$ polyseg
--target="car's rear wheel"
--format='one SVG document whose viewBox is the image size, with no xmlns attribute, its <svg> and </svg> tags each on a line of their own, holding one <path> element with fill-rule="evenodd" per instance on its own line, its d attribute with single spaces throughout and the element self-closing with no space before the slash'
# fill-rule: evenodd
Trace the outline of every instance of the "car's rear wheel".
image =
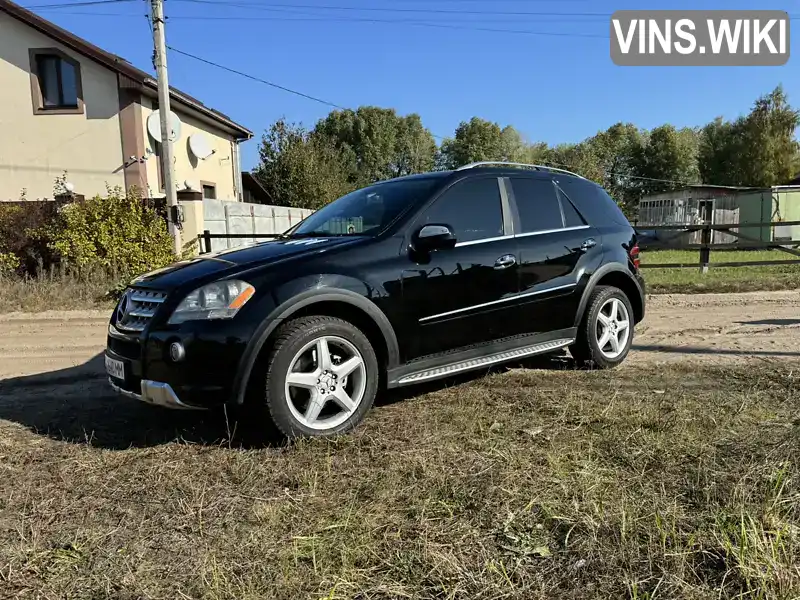
<svg viewBox="0 0 800 600">
<path fill-rule="evenodd" d="M 633 338 L 633 311 L 630 301 L 623 291 L 611 286 L 598 286 L 592 291 L 575 343 L 569 348 L 574 360 L 582 366 L 591 366 L 599 368 L 612 368 L 623 362 L 629 353 Z"/>
<path fill-rule="evenodd" d="M 283 326 L 277 333 L 267 365 L 266 402 L 271 418 L 283 434 L 290 438 L 334 435 L 349 430 L 358 424 L 373 404 L 379 383 L 379 368 L 375 352 L 366 336 L 351 323 L 337 318 L 325 316 L 313 316 L 296 319 Z"/>
</svg>

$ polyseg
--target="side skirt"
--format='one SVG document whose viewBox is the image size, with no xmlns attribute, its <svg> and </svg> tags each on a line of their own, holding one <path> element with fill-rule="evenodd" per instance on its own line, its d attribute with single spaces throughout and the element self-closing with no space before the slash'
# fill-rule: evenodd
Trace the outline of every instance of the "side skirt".
<svg viewBox="0 0 800 600">
<path fill-rule="evenodd" d="M 479 369 L 565 348 L 574 342 L 577 333 L 575 327 L 540 335 L 532 335 L 509 338 L 446 353 L 424 357 L 407 363 L 389 371 L 387 375 L 387 387 L 395 388 L 447 377 L 460 373 Z"/>
</svg>

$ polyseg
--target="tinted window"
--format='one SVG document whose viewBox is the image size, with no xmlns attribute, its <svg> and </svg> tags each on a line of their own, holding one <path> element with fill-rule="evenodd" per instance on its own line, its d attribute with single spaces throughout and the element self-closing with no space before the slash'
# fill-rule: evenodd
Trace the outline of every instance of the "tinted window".
<svg viewBox="0 0 800 600">
<path fill-rule="evenodd" d="M 427 210 L 420 224 L 427 223 L 446 224 L 453 228 L 458 242 L 472 241 L 501 236 L 504 234 L 500 193 L 496 177 L 463 181 L 452 187 Z"/>
<path fill-rule="evenodd" d="M 529 233 L 563 228 L 562 214 L 555 188 L 551 180 L 544 179 L 511 178 L 511 182 L 519 214 L 521 227 L 521 233 Z"/>
<path fill-rule="evenodd" d="M 288 233 L 293 236 L 306 235 L 352 235 L 375 234 L 391 223 L 400 213 L 414 203 L 431 194 L 433 190 L 439 183 L 438 177 L 423 178 L 385 182 L 357 190 L 336 200 L 314 213 Z"/>
<path fill-rule="evenodd" d="M 577 227 L 586 225 L 586 223 L 566 195 L 562 191 L 559 195 L 564 218 L 565 227 Z"/>
<path fill-rule="evenodd" d="M 36 57 L 39 81 L 43 104 L 46 108 L 73 107 L 78 107 L 77 78 L 76 67 L 58 56 L 41 54 Z"/>
<path fill-rule="evenodd" d="M 606 193 L 604 189 L 592 182 L 572 177 L 564 177 L 558 179 L 558 184 L 581 213 L 589 220 L 589 224 L 597 226 L 603 223 L 615 222 L 622 225 L 629 225 L 628 221 L 615 201 Z"/>
</svg>

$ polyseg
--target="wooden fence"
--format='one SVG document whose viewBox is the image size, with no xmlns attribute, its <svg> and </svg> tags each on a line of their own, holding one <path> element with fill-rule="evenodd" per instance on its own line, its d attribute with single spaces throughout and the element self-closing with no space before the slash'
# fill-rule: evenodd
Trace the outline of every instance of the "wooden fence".
<svg viewBox="0 0 800 600">
<path fill-rule="evenodd" d="M 652 264 L 642 263 L 641 268 L 699 268 L 704 274 L 710 268 L 754 266 L 789 265 L 796 264 L 800 265 L 800 240 L 765 241 L 742 234 L 738 229 L 771 228 L 778 226 L 800 226 L 800 221 L 781 221 L 779 222 L 713 224 L 709 222 L 697 224 L 679 225 L 645 226 L 641 230 L 650 231 L 677 231 L 676 235 L 663 239 L 648 240 L 645 236 L 642 241 L 646 244 L 646 250 L 668 249 L 673 250 L 699 250 L 698 262 Z M 794 257 L 793 259 L 777 260 L 710 262 L 711 252 L 715 250 L 733 250 L 731 249 L 752 250 L 762 250 L 771 249 L 783 252 Z M 730 243 L 712 243 L 712 232 L 723 232 L 738 241 Z M 700 232 L 700 243 L 675 244 L 673 240 L 679 237 L 691 235 Z"/>
</svg>

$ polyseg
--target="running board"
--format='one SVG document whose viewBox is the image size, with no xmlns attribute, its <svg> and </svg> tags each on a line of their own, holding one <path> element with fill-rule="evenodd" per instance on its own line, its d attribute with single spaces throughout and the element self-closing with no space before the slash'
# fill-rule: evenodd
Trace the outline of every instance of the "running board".
<svg viewBox="0 0 800 600">
<path fill-rule="evenodd" d="M 568 346 L 573 343 L 575 339 L 557 339 L 527 346 L 454 363 L 409 374 L 396 381 L 398 386 L 414 384 L 433 379 L 442 378 L 463 372 L 490 366 L 496 364 L 552 351 Z"/>
</svg>

